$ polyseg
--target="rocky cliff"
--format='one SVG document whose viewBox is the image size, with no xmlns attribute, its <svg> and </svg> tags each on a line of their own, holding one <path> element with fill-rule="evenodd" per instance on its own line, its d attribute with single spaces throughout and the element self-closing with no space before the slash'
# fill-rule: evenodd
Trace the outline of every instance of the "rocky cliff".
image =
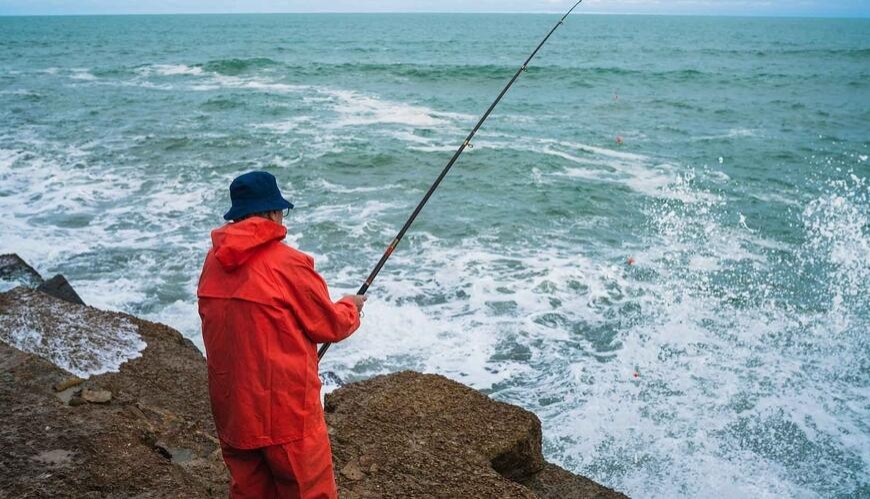
<svg viewBox="0 0 870 499">
<path fill-rule="evenodd" d="M 16 256 L 0 255 L 0 279 L 22 285 L 0 294 L 0 446 L 0 497 L 226 497 L 228 480 L 213 427 L 207 395 L 205 359 L 196 347 L 173 329 L 128 315 L 101 311 L 83 305 L 63 278 L 45 281 Z M 536 416 L 520 408 L 492 400 L 477 391 L 437 375 L 402 372 L 343 386 L 326 397 L 326 410 L 340 495 L 347 498 L 368 497 L 625 497 L 546 462 L 541 454 L 541 426 Z"/>
</svg>

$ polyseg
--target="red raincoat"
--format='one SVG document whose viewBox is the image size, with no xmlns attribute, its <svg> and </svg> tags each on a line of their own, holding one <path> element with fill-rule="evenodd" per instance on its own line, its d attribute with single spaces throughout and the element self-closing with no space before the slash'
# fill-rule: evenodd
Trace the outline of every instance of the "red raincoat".
<svg viewBox="0 0 870 499">
<path fill-rule="evenodd" d="M 359 313 L 351 300 L 331 301 L 326 283 L 314 269 L 313 258 L 280 242 L 286 237 L 286 228 L 267 219 L 255 217 L 226 225 L 212 232 L 213 248 L 208 252 L 198 287 L 199 306 L 209 374 L 209 390 L 215 422 L 220 439 L 236 449 L 254 449 L 299 440 L 315 431 L 324 431 L 324 418 L 320 398 L 321 383 L 318 374 L 317 343 L 337 342 L 347 337 L 359 327 Z"/>
</svg>

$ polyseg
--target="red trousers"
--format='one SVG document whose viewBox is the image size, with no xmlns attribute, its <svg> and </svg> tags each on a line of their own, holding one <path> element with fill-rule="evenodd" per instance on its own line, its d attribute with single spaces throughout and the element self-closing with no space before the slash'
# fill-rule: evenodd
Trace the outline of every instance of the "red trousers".
<svg viewBox="0 0 870 499">
<path fill-rule="evenodd" d="M 231 476 L 230 496 L 234 499 L 250 498 L 254 499 L 269 498 L 314 498 L 337 499 L 337 493 L 333 470 L 331 451 L 328 435 L 325 427 L 299 440 L 280 445 L 248 450 L 236 449 L 223 442 L 221 444 L 223 457 Z"/>
</svg>

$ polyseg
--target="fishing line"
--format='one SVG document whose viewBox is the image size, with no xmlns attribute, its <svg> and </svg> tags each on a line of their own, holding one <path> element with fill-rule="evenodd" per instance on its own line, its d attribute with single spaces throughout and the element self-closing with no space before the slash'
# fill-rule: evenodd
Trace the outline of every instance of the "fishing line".
<svg viewBox="0 0 870 499">
<path fill-rule="evenodd" d="M 559 26 L 563 24 L 565 20 L 571 13 L 583 0 L 579 0 L 570 8 L 552 28 L 528 57 L 501 91 L 459 147 L 406 222 L 392 242 L 388 247 L 366 280 L 357 293 L 359 295 L 364 295 L 409 228 L 456 161 L 465 149 L 473 147 L 471 140 L 503 97 L 522 73 L 526 71 L 529 63 Z M 324 343 L 318 351 L 319 360 L 323 358 L 331 343 Z"/>
</svg>

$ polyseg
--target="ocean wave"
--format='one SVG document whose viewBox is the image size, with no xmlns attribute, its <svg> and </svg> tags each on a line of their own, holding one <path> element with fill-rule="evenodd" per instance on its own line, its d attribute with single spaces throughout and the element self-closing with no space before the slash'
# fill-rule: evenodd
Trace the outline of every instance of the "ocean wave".
<svg viewBox="0 0 870 499">
<path fill-rule="evenodd" d="M 77 80 L 87 81 L 91 81 L 98 80 L 96 76 L 90 72 L 90 69 L 84 68 L 72 68 L 71 71 L 70 78 Z"/>
<path fill-rule="evenodd" d="M 826 186 L 827 192 L 807 205 L 802 214 L 803 224 L 808 236 L 805 245 L 804 261 L 809 265 L 816 266 L 828 276 L 823 280 L 828 288 L 829 306 L 833 313 L 838 313 L 842 317 L 850 316 L 852 311 L 870 311 L 870 181 L 853 173 L 848 178 L 829 181 Z"/>
<path fill-rule="evenodd" d="M 215 73 L 211 73 L 209 78 L 190 85 L 188 88 L 194 91 L 200 91 L 207 92 L 227 88 L 236 89 L 251 90 L 259 92 L 280 94 L 303 93 L 313 88 L 307 85 L 297 85 L 277 82 L 273 80 L 255 77 L 251 77 L 229 76 Z"/>
<path fill-rule="evenodd" d="M 384 64 L 362 63 L 351 63 L 329 64 L 320 63 L 303 66 L 294 71 L 299 75 L 305 77 L 357 74 L 363 74 L 371 76 L 390 76 L 430 82 L 435 81 L 478 80 L 506 81 L 518 70 L 518 66 L 489 64 L 472 65 L 454 64 L 418 64 L 402 63 Z M 636 76 L 671 81 L 689 81 L 718 75 L 692 68 L 667 71 L 652 71 L 620 67 L 581 67 L 546 65 L 531 65 L 522 77 L 531 80 L 563 81 L 575 86 L 584 86 L 593 87 L 585 80 L 596 77 L 625 77 Z"/>
<path fill-rule="evenodd" d="M 154 64 L 152 65 L 141 66 L 135 69 L 135 72 L 143 76 L 149 76 L 154 73 L 163 76 L 177 76 L 181 75 L 192 76 L 199 76 L 203 74 L 203 67 L 198 65 L 190 66 L 182 64 Z"/>
<path fill-rule="evenodd" d="M 397 184 L 389 184 L 376 186 L 362 187 L 348 187 L 335 184 L 323 179 L 319 179 L 313 183 L 313 187 L 318 187 L 328 192 L 343 194 L 351 194 L 375 192 L 380 192 L 384 190 L 397 189 L 403 187 Z"/>
<path fill-rule="evenodd" d="M 730 128 L 727 132 L 718 134 L 700 136 L 691 138 L 692 140 L 699 141 L 712 141 L 739 138 L 757 137 L 760 135 L 760 131 L 756 129 L 740 128 Z"/>
<path fill-rule="evenodd" d="M 833 56 L 839 56 L 858 59 L 863 59 L 870 58 L 870 48 L 843 48 L 841 49 L 829 48 L 811 49 L 792 49 L 772 51 L 772 55 L 806 56 L 819 57 L 823 58 Z"/>
<path fill-rule="evenodd" d="M 859 404 L 849 410 L 830 401 L 831 385 L 847 399 L 857 395 L 856 387 L 838 373 L 859 370 L 868 352 L 854 332 L 861 330 L 860 314 L 828 307 L 822 317 L 793 302 L 796 296 L 788 277 L 808 262 L 795 253 L 796 247 L 769 240 L 747 227 L 744 216 L 736 223 L 728 221 L 729 202 L 721 197 L 692 207 L 664 198 L 653 204 L 648 218 L 662 239 L 651 240 L 638 259 L 650 278 L 634 272 L 622 284 L 626 301 L 635 301 L 642 317 L 628 322 L 616 339 L 621 343 L 615 358 L 590 370 L 582 364 L 559 363 L 563 367 L 548 370 L 572 388 L 563 390 L 565 404 L 532 404 L 544 416 L 564 464 L 594 470 L 612 470 L 606 456 L 624 456 L 631 463 L 621 482 L 631 491 L 652 484 L 656 497 L 704 495 L 701 489 L 685 489 L 686 484 L 709 486 L 713 481 L 735 496 L 772 492 L 770 481 L 756 478 L 750 470 L 767 467 L 778 476 L 776 492 L 785 495 L 803 495 L 809 490 L 830 490 L 825 479 L 803 481 L 798 478 L 809 474 L 805 460 L 793 456 L 810 454 L 825 462 L 845 491 L 854 490 L 860 480 L 850 472 L 861 459 L 861 447 L 845 444 L 858 434 L 866 446 L 867 435 L 853 423 L 863 418 Z M 849 293 L 851 310 L 866 310 L 868 305 L 854 302 L 867 295 L 867 235 L 859 231 L 868 219 L 854 209 L 868 206 L 863 181 L 853 179 L 837 186 L 831 194 L 811 203 L 804 215 L 811 238 L 809 255 L 830 255 L 836 272 L 823 280 L 833 286 L 831 297 Z M 659 478 L 661 456 L 685 456 L 677 461 L 710 459 L 712 449 L 731 448 L 745 456 L 738 462 L 717 460 L 715 476 L 686 477 L 679 490 Z M 569 424 L 580 417 L 596 423 L 580 438 L 575 438 Z M 705 191 L 691 175 L 669 187 L 679 191 Z M 543 356 L 549 360 L 572 357 L 551 347 Z M 671 449 L 662 453 L 645 451 L 653 444 Z M 830 325 L 852 317 L 845 330 Z M 797 264 L 778 259 L 777 254 L 790 254 Z M 789 305 L 779 303 L 779 296 L 788 297 Z M 613 431 L 628 426 L 632 431 Z M 616 406 L 604 401 L 620 400 Z"/>
<path fill-rule="evenodd" d="M 223 111 L 237 108 L 245 106 L 245 101 L 241 99 L 229 97 L 216 97 L 208 100 L 200 105 L 200 108 L 210 111 Z"/>
<path fill-rule="evenodd" d="M 23 89 L 16 89 L 14 90 L 0 90 L 0 95 L 11 95 L 16 96 L 22 98 L 27 101 L 32 102 L 38 102 L 44 99 L 44 95 L 34 91 Z"/>
<path fill-rule="evenodd" d="M 229 76 L 236 76 L 253 70 L 276 66 L 280 64 L 270 58 L 263 57 L 247 58 L 243 59 L 237 58 L 210 60 L 201 67 L 207 71 Z"/>
<path fill-rule="evenodd" d="M 770 48 L 759 49 L 753 48 L 749 49 L 741 48 L 723 49 L 725 48 L 707 48 L 698 50 L 690 49 L 675 50 L 674 52 L 682 54 L 688 57 L 697 54 L 708 56 L 743 57 L 751 56 L 775 58 L 785 56 L 800 56 L 817 57 L 840 56 L 852 58 L 863 58 L 870 57 L 870 48 L 776 48 L 778 44 L 774 43 Z"/>
<path fill-rule="evenodd" d="M 654 105 L 667 107 L 687 111 L 706 112 L 706 108 L 698 105 L 694 105 L 684 100 L 664 99 L 653 99 L 650 103 Z"/>
<path fill-rule="evenodd" d="M 580 143 L 562 140 L 546 139 L 538 139 L 541 144 L 551 144 L 563 146 L 582 151 L 613 158 L 629 161 L 638 161 L 643 162 L 651 160 L 649 156 L 641 154 L 622 151 Z"/>
<path fill-rule="evenodd" d="M 368 95 L 355 91 L 322 89 L 318 92 L 333 98 L 333 110 L 339 114 L 339 118 L 334 122 L 334 126 L 341 127 L 366 126 L 376 124 L 399 124 L 420 127 L 431 127 L 440 126 L 448 123 L 447 116 L 439 113 L 430 108 L 404 103 L 388 101 L 372 95 Z"/>
<path fill-rule="evenodd" d="M 294 117 L 280 122 L 264 123 L 260 123 L 252 125 L 255 129 L 266 129 L 278 134 L 283 135 L 296 131 L 300 131 L 314 120 L 314 116 L 296 116 Z"/>
<path fill-rule="evenodd" d="M 462 79 L 503 80 L 510 77 L 518 68 L 514 66 L 487 64 L 482 65 L 394 63 L 388 64 L 366 63 L 344 63 L 334 64 L 316 63 L 300 67 L 299 70 L 303 76 L 328 76 L 338 74 L 351 74 L 382 75 L 412 79 L 420 79 L 428 81 L 436 81 Z"/>
</svg>

